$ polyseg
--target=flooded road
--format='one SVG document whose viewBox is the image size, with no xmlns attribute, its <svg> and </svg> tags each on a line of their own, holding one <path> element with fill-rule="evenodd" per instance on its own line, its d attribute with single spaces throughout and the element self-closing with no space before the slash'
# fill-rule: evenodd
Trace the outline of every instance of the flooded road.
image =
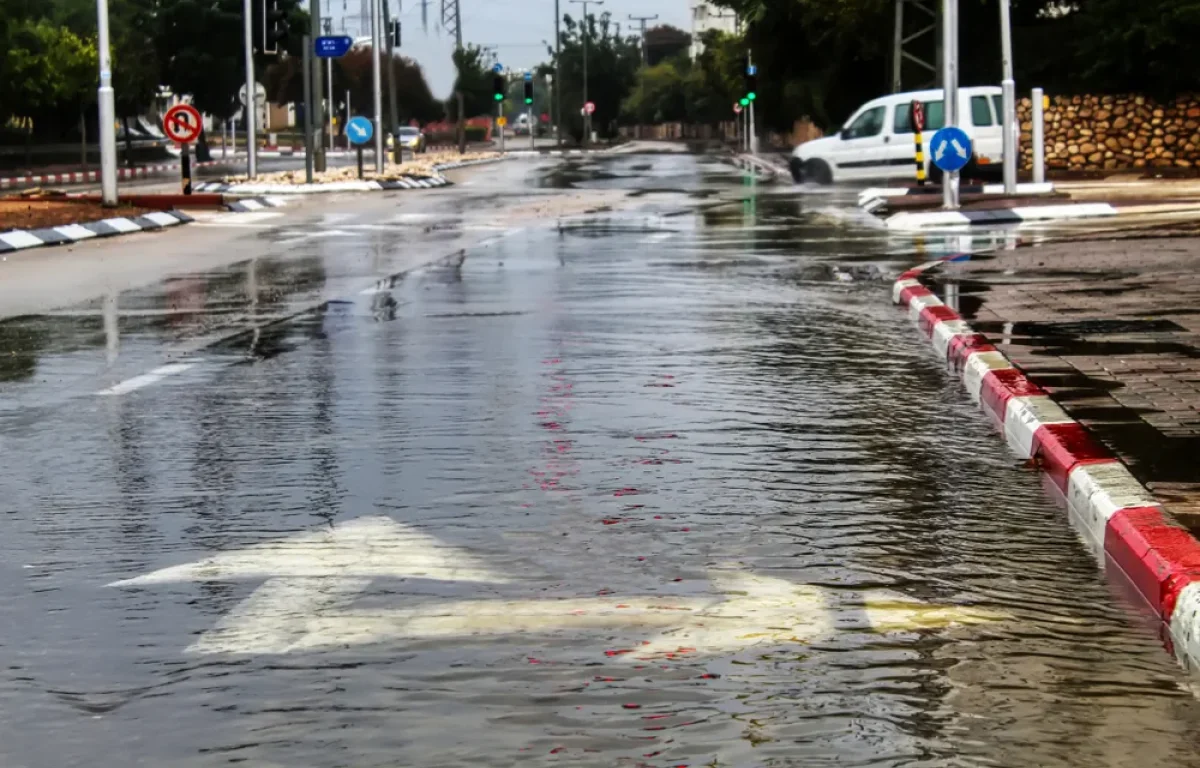
<svg viewBox="0 0 1200 768">
<path fill-rule="evenodd" d="M 1015 461 L 889 296 L 891 276 L 919 259 L 911 246 L 836 215 L 853 200 L 752 185 L 721 164 L 690 156 L 629 156 L 555 164 L 511 163 L 436 199 L 450 222 L 493 222 L 495 233 L 424 268 L 390 278 L 394 255 L 442 236 L 427 220 L 390 219 L 351 238 L 309 236 L 255 260 L 0 324 L 8 359 L 0 364 L 0 441 L 6 470 L 0 656 L 0 764 L 7 766 L 681 766 L 1200 766 L 1200 702 L 1155 635 L 1110 588 L 1033 471 Z M 595 188 L 625 200 L 516 227 L 500 223 L 499 206 L 536 205 L 539 196 Z"/>
</svg>

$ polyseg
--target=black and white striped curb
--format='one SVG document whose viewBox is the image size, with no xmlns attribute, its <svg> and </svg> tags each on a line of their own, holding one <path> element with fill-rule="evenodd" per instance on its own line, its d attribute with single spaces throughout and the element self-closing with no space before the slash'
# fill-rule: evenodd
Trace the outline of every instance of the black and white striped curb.
<svg viewBox="0 0 1200 768">
<path fill-rule="evenodd" d="M 233 212 L 252 212 L 275 207 L 281 207 L 287 205 L 287 201 L 283 199 L 275 197 L 248 197 L 234 200 L 224 204 L 227 210 Z"/>
<path fill-rule="evenodd" d="M 1108 203 L 1081 203 L 1056 205 L 1016 207 L 984 210 L 903 212 L 893 214 L 885 220 L 888 229 L 915 230 L 934 228 L 953 228 L 1041 222 L 1072 219 L 1114 216 L 1118 214 L 1117 208 Z"/>
<path fill-rule="evenodd" d="M 52 245 L 68 244 L 99 237 L 108 237 L 135 232 L 156 230 L 191 222 L 192 218 L 178 211 L 148 213 L 143 216 L 128 218 L 122 217 L 34 230 L 12 230 L 0 234 L 0 253 Z"/>
<path fill-rule="evenodd" d="M 377 181 L 358 180 L 315 184 L 226 183 L 222 182 L 203 182 L 195 186 L 195 191 L 201 192 L 255 195 L 292 195 L 347 191 L 372 191 L 429 188 L 447 186 L 451 182 L 439 176 L 429 177 L 410 176 L 391 180 Z"/>
</svg>

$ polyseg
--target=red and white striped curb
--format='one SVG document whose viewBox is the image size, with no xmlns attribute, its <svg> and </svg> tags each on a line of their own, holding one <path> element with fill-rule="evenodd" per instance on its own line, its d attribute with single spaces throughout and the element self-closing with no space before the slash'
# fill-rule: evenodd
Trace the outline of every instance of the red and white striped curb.
<svg viewBox="0 0 1200 768">
<path fill-rule="evenodd" d="M 1167 626 L 1166 643 L 1187 666 L 1200 665 L 1200 543 L 1176 521 L 1134 477 L 1125 466 L 1081 424 L 1074 420 L 1002 353 L 918 280 L 923 273 L 960 257 L 954 256 L 921 265 L 900 275 L 894 286 L 893 301 L 908 308 L 909 314 L 930 339 L 936 351 L 962 379 L 970 395 L 1002 430 L 1011 449 L 1024 459 L 1034 459 L 1065 499 L 1074 524 L 1081 529 L 1104 566 L 1115 565 Z"/>
<path fill-rule="evenodd" d="M 99 171 L 87 171 L 56 174 L 0 178 L 0 187 L 55 184 L 92 183 L 99 183 Z M 144 177 L 179 169 L 181 165 L 177 163 L 137 167 L 132 169 L 126 168 L 118 169 L 118 180 L 125 180 Z M 219 160 L 201 163 L 197 162 L 193 163 L 193 168 L 205 167 L 219 164 Z"/>
</svg>

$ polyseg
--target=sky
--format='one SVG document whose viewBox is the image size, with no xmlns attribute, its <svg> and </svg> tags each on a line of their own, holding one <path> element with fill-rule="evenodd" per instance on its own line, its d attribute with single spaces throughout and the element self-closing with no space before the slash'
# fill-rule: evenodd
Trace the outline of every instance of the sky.
<svg viewBox="0 0 1200 768">
<path fill-rule="evenodd" d="M 544 40 L 554 42 L 554 0 L 459 0 L 463 19 L 464 43 L 496 46 L 500 62 L 510 69 L 524 70 L 546 60 Z M 658 19 L 647 23 L 648 27 L 665 23 L 690 31 L 689 0 L 606 0 L 602 6 L 588 5 L 589 13 L 611 12 L 614 22 L 620 23 L 622 34 L 639 29 L 641 24 L 628 20 L 629 15 L 659 15 Z M 400 8 L 406 42 L 421 29 L 421 0 L 390 0 L 393 15 Z M 362 0 L 323 0 L 331 5 L 332 15 L 338 20 L 345 15 L 347 34 L 357 34 Z M 567 0 L 559 0 L 562 14 L 579 17 L 582 7 Z M 439 17 L 442 0 L 429 0 L 428 13 L 431 26 Z M 340 31 L 340 21 L 335 21 L 335 28 Z"/>
</svg>

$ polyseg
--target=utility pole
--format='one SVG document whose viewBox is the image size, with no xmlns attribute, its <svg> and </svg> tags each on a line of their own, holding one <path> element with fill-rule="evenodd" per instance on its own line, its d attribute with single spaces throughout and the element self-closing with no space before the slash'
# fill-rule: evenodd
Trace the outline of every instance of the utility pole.
<svg viewBox="0 0 1200 768">
<path fill-rule="evenodd" d="M 397 88 L 393 54 L 393 47 L 394 43 L 390 15 L 390 0 L 381 0 L 383 4 L 383 25 L 387 38 L 386 52 L 387 56 L 387 81 L 389 93 L 389 135 L 394 136 L 395 156 L 395 162 L 401 162 L 403 151 L 398 135 Z"/>
<path fill-rule="evenodd" d="M 943 0 L 943 77 L 945 126 L 958 126 L 958 0 Z M 944 172 L 943 177 L 943 207 L 952 210 L 959 209 L 959 172 Z"/>
<path fill-rule="evenodd" d="M 112 82 L 110 55 L 108 7 L 107 0 L 97 0 L 99 81 L 98 96 L 100 139 L 102 203 L 105 207 L 115 207 L 118 203 L 116 143 L 115 128 L 115 98 Z"/>
<path fill-rule="evenodd" d="M 937 11 L 925 0 L 895 0 L 892 49 L 891 76 L 892 93 L 902 92 L 902 74 L 904 62 L 909 62 L 927 74 L 924 78 L 909 85 L 909 90 L 936 87 L 937 65 L 919 54 L 933 53 L 936 60 L 937 50 L 936 34 L 938 21 Z M 905 7 L 917 12 L 906 17 Z M 913 18 L 917 21 L 906 23 L 906 18 Z M 906 26 L 910 31 L 906 35 Z"/>
<path fill-rule="evenodd" d="M 257 148 L 256 128 L 255 123 L 256 87 L 253 46 L 253 0 L 243 0 L 244 18 L 244 38 L 247 103 L 243 105 L 247 134 L 247 177 L 252 180 L 256 178 L 257 172 L 256 154 Z"/>
<path fill-rule="evenodd" d="M 583 96 L 584 106 L 588 101 L 588 39 L 590 35 L 590 24 L 587 10 L 589 4 L 603 5 L 606 0 L 570 0 L 571 3 L 581 4 L 583 9 L 583 24 L 582 41 L 583 63 Z M 591 115 L 584 112 L 584 127 L 583 148 L 587 147 L 590 140 L 591 130 Z"/>
<path fill-rule="evenodd" d="M 316 135 L 312 137 L 314 167 L 317 172 L 322 172 L 326 169 L 325 140 L 324 134 L 326 121 L 322 104 L 325 90 L 323 84 L 324 75 L 320 59 L 309 51 L 312 71 L 312 102 L 310 106 L 314 112 L 312 126 Z M 313 41 L 321 35 L 320 22 L 320 10 L 321 0 L 310 0 L 310 36 Z"/>
<path fill-rule="evenodd" d="M 1015 195 L 1017 190 L 1017 145 L 1018 141 L 1015 99 L 1015 83 L 1013 70 L 1010 7 L 1010 0 L 1000 0 L 1001 51 L 1002 61 L 1002 104 L 1003 114 L 1001 118 L 1002 132 L 1003 175 L 1004 191 L 1006 195 Z"/>
<path fill-rule="evenodd" d="M 635 16 L 631 14 L 628 18 L 633 21 L 639 21 L 641 28 L 641 45 L 642 63 L 644 67 L 648 63 L 646 47 L 646 25 L 647 21 L 657 20 L 659 15 L 647 16 Z"/>
<path fill-rule="evenodd" d="M 561 77 L 560 65 L 561 55 L 561 42 L 560 23 L 561 17 L 559 0 L 555 0 L 555 48 L 553 93 L 555 117 L 554 115 L 555 132 L 557 137 L 557 146 L 562 147 L 561 98 L 561 89 L 560 85 Z"/>
<path fill-rule="evenodd" d="M 455 37 L 455 54 L 461 57 L 462 47 L 462 32 L 459 0 L 442 0 L 442 19 L 443 27 L 448 30 L 453 29 Z M 465 152 L 465 135 L 464 96 L 460 90 L 456 90 L 454 94 L 457 107 L 457 142 L 460 154 Z"/>
<path fill-rule="evenodd" d="M 380 4 L 381 0 L 371 0 L 372 42 L 373 98 L 373 115 L 375 134 L 375 164 L 377 173 L 382 174 L 385 168 L 384 141 L 382 119 L 381 68 L 381 50 L 382 38 Z"/>
<path fill-rule="evenodd" d="M 331 151 L 333 148 L 336 131 L 334 126 L 335 114 L 333 90 L 333 75 L 332 58 L 326 58 L 327 89 L 328 129 L 329 133 L 327 146 Z M 322 20 L 324 27 L 324 32 L 327 36 L 332 34 L 332 17 L 326 17 Z"/>
</svg>

